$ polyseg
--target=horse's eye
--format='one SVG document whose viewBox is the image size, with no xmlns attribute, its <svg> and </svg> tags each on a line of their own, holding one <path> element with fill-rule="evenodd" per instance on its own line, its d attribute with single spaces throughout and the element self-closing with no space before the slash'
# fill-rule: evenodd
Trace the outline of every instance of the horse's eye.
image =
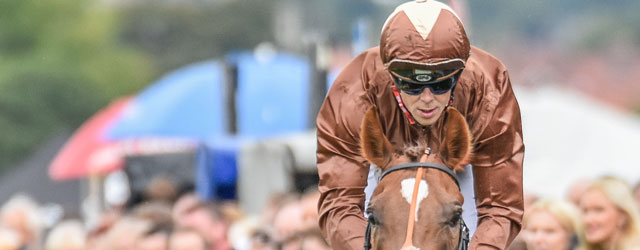
<svg viewBox="0 0 640 250">
<path fill-rule="evenodd" d="M 372 210 L 368 209 L 367 209 L 366 213 L 368 218 L 368 222 L 372 224 L 373 226 L 377 226 L 380 225 L 380 222 L 376 215 Z"/>
<path fill-rule="evenodd" d="M 380 220 L 374 215 L 370 215 L 369 218 L 368 217 L 370 223 L 374 226 L 379 226 L 380 224 Z"/>
<path fill-rule="evenodd" d="M 453 227 L 458 225 L 461 218 L 462 213 L 462 209 L 459 209 L 454 212 L 452 217 L 448 222 L 449 226 L 451 226 Z"/>
</svg>

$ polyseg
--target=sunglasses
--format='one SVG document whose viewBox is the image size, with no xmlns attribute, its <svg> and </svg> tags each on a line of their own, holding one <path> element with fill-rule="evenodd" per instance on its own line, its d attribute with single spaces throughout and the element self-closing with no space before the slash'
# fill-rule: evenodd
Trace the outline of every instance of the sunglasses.
<svg viewBox="0 0 640 250">
<path fill-rule="evenodd" d="M 423 74 L 408 74 L 405 72 L 398 72 L 390 71 L 391 75 L 394 80 L 397 87 L 406 94 L 413 95 L 419 95 L 423 92 L 425 88 L 429 88 L 434 95 L 439 95 L 444 94 L 451 90 L 455 85 L 460 71 L 456 70 L 454 71 Z"/>
</svg>

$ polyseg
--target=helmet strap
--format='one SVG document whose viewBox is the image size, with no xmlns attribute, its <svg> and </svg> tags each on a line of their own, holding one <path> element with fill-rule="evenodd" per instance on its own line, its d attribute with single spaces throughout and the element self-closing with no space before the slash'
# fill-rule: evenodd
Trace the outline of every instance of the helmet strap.
<svg viewBox="0 0 640 250">
<path fill-rule="evenodd" d="M 454 91 L 457 84 L 457 83 L 458 82 L 454 83 L 454 85 L 451 90 L 450 98 L 447 105 L 445 106 L 448 107 L 453 105 L 454 97 Z"/>
<path fill-rule="evenodd" d="M 403 102 L 400 94 L 398 89 L 395 85 L 391 85 L 391 88 L 395 98 L 400 108 L 407 119 L 408 121 L 411 125 L 416 124 L 416 122 L 415 120 L 410 113 L 406 108 Z"/>
</svg>

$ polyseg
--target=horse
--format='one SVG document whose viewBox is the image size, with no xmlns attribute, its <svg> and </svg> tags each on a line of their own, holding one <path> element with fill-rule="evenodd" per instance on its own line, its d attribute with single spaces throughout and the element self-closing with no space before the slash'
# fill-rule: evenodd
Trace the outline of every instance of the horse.
<svg viewBox="0 0 640 250">
<path fill-rule="evenodd" d="M 466 249 L 469 241 L 469 231 L 461 217 L 463 198 L 455 172 L 463 169 L 464 165 L 469 163 L 472 153 L 472 138 L 464 116 L 453 107 L 448 107 L 445 112 L 444 131 L 438 152 L 431 152 L 431 147 L 420 140 L 414 145 L 408 145 L 401 151 L 396 150 L 385 135 L 375 105 L 366 112 L 361 125 L 361 147 L 363 158 L 382 169 L 382 174 L 365 211 L 368 219 L 364 249 L 399 249 L 403 250 L 420 249 Z"/>
</svg>

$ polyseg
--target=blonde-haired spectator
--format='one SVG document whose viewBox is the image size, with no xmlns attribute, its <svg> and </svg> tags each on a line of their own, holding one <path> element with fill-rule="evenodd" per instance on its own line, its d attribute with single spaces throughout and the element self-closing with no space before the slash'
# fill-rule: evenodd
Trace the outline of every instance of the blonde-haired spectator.
<svg viewBox="0 0 640 250">
<path fill-rule="evenodd" d="M 173 232 L 170 237 L 169 244 L 169 250 L 206 250 L 211 249 L 210 243 L 206 240 L 204 236 L 200 234 L 197 230 L 188 228 L 182 228 Z"/>
<path fill-rule="evenodd" d="M 286 240 L 293 236 L 297 233 L 305 229 L 305 227 L 303 215 L 304 209 L 302 205 L 299 201 L 292 201 L 282 206 L 275 216 L 273 224 L 274 234 L 272 235 L 277 241 L 281 242 Z"/>
<path fill-rule="evenodd" d="M 45 250 L 81 250 L 85 249 L 86 243 L 86 231 L 83 224 L 79 221 L 75 220 L 68 220 L 60 223 L 53 228 L 49 233 L 46 239 L 45 246 Z"/>
<path fill-rule="evenodd" d="M 301 247 L 304 250 L 331 250 L 328 244 L 324 238 L 321 232 L 319 226 L 314 228 L 309 228 L 302 232 L 301 235 L 302 240 Z"/>
<path fill-rule="evenodd" d="M 177 227 L 185 227 L 194 229 L 204 237 L 206 241 L 210 243 L 210 250 L 227 250 L 231 249 L 231 245 L 228 239 L 228 229 L 229 225 L 227 220 L 222 213 L 219 206 L 211 202 L 202 203 L 197 206 L 192 208 L 186 213 L 182 223 Z"/>
<path fill-rule="evenodd" d="M 0 250 L 16 250 L 20 249 L 21 246 L 21 242 L 19 234 L 12 229 L 0 226 Z"/>
<path fill-rule="evenodd" d="M 589 187 L 593 182 L 593 180 L 585 178 L 580 178 L 582 179 L 578 179 L 571 183 L 566 193 L 566 199 L 577 207 L 579 204 L 580 199 Z"/>
<path fill-rule="evenodd" d="M 141 239 L 148 230 L 150 230 L 152 225 L 149 221 L 133 217 L 125 216 L 115 223 L 111 229 L 107 232 L 105 240 L 103 242 L 110 245 L 106 249 L 113 250 L 132 250 L 136 248 L 137 241 Z"/>
<path fill-rule="evenodd" d="M 542 199 L 536 202 L 527 210 L 523 219 L 523 224 L 526 237 L 524 238 L 528 250 L 572 250 L 576 248 L 579 243 L 578 236 L 582 230 L 579 222 L 577 209 L 571 203 L 559 200 Z"/>
<path fill-rule="evenodd" d="M 0 224 L 1 224 L 12 229 L 18 233 L 20 238 L 21 246 L 27 249 L 34 249 L 39 241 L 42 228 L 42 220 L 38 203 L 30 197 L 24 194 L 15 194 L 2 207 L 0 214 Z"/>
<path fill-rule="evenodd" d="M 318 213 L 317 206 L 320 196 L 320 192 L 314 187 L 312 188 L 308 188 L 301 197 L 300 201 L 303 211 L 302 218 L 305 230 L 312 228 L 319 228 L 318 223 Z"/>
<path fill-rule="evenodd" d="M 185 218 L 189 211 L 198 206 L 201 202 L 195 193 L 188 193 L 181 195 L 173 205 L 172 210 L 172 218 L 175 224 L 182 225 Z"/>
<path fill-rule="evenodd" d="M 640 209 L 640 182 L 637 182 L 634 187 L 633 189 L 633 193 L 636 204 L 639 209 Z"/>
<path fill-rule="evenodd" d="M 587 190 L 580 200 L 580 208 L 582 212 L 582 220 L 584 224 L 584 231 L 583 235 L 585 242 L 581 248 L 585 250 L 609 250 L 618 249 L 623 250 L 640 249 L 640 220 L 637 207 L 632 195 L 630 186 L 623 181 L 611 177 L 607 177 L 595 181 Z"/>
</svg>

